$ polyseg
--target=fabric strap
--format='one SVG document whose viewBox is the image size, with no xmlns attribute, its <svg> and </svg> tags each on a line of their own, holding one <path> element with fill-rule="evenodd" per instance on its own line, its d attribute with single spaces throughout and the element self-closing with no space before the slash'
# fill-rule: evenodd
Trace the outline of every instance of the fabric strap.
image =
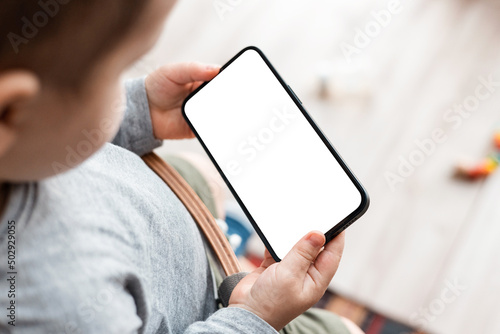
<svg viewBox="0 0 500 334">
<path fill-rule="evenodd" d="M 219 262 L 226 276 L 231 276 L 241 272 L 240 264 L 227 239 L 210 212 L 194 191 L 176 170 L 153 152 L 142 156 L 143 161 L 167 184 L 185 206 L 200 229 L 206 238 L 215 256 Z"/>
</svg>

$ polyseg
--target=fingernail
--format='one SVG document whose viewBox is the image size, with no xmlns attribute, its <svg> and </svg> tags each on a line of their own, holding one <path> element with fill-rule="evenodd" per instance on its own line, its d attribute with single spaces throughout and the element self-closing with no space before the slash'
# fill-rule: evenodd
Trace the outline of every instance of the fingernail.
<svg viewBox="0 0 500 334">
<path fill-rule="evenodd" d="M 324 240 L 323 236 L 317 233 L 311 233 L 305 238 L 315 247 L 320 247 L 324 245 Z"/>
</svg>

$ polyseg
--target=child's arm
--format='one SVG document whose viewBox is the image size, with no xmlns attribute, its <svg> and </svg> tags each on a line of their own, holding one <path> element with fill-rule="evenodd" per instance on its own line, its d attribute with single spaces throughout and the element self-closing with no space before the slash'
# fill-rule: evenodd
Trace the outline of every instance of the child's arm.
<svg viewBox="0 0 500 334">
<path fill-rule="evenodd" d="M 155 148 L 161 146 L 162 141 L 154 137 L 153 132 L 147 96 L 143 78 L 126 81 L 125 85 L 126 93 L 126 106 L 124 116 L 118 132 L 112 142 L 114 144 L 122 147 L 140 155 L 150 152 Z M 123 103 L 118 100 L 114 106 L 112 106 L 115 112 L 120 112 L 123 107 Z"/>
</svg>

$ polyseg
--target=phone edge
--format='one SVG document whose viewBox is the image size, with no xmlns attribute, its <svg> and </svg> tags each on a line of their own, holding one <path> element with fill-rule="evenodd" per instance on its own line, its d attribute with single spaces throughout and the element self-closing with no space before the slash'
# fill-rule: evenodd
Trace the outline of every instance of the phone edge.
<svg viewBox="0 0 500 334">
<path fill-rule="evenodd" d="M 307 120 L 324 143 L 353 183 L 361 195 L 361 201 L 359 206 L 350 214 L 325 233 L 326 240 L 325 244 L 329 242 L 360 218 L 368 210 L 370 203 L 370 198 L 367 191 L 351 170 L 346 163 L 303 106 L 301 102 L 296 95 L 281 77 L 274 67 L 260 49 L 254 46 L 247 46 L 241 50 L 221 67 L 220 71 L 212 80 L 246 51 L 253 50 L 258 53 L 275 76 Z M 186 104 L 194 95 L 211 81 L 211 80 L 203 83 L 186 97 L 183 102 L 181 108 L 182 115 L 216 168 L 233 195 L 249 220 L 262 241 L 275 261 L 279 262 L 282 260 L 277 255 L 235 190 L 212 155 L 187 116 L 185 109 Z"/>
</svg>

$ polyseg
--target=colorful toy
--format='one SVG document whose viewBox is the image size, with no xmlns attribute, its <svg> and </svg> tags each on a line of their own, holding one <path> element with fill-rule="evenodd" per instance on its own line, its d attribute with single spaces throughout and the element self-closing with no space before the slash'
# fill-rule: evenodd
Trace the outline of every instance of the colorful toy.
<svg viewBox="0 0 500 334">
<path fill-rule="evenodd" d="M 494 135 L 493 141 L 494 147 L 494 151 L 490 154 L 477 165 L 469 166 L 461 165 L 457 166 L 457 176 L 468 179 L 473 180 L 486 177 L 493 173 L 498 167 L 500 163 L 500 129 Z"/>
</svg>

